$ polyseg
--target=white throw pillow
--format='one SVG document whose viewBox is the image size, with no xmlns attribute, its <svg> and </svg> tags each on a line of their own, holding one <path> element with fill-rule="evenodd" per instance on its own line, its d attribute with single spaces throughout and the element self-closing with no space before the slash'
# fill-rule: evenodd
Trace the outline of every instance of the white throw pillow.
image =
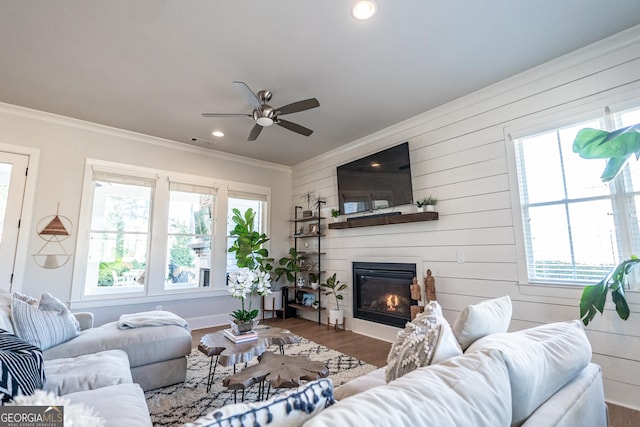
<svg viewBox="0 0 640 427">
<path fill-rule="evenodd" d="M 501 354 L 497 351 L 486 350 L 481 353 L 467 354 L 452 358 L 439 364 L 417 369 L 394 381 L 355 395 L 336 403 L 305 423 L 302 427 L 350 427 L 373 426 L 411 427 L 422 426 L 453 427 L 508 427 L 511 421 L 511 399 L 509 375 Z"/>
<path fill-rule="evenodd" d="M 80 328 L 77 320 L 62 302 L 47 292 L 43 293 L 39 301 L 25 295 L 16 292 L 13 296 L 12 309 L 13 321 L 16 333 L 19 337 L 43 350 L 67 341 L 78 336 Z"/>
<path fill-rule="evenodd" d="M 335 402 L 333 395 L 333 386 L 330 379 L 326 378 L 307 383 L 290 392 L 276 395 L 269 400 L 252 403 L 241 403 L 222 407 L 200 418 L 194 422 L 185 424 L 185 427 L 211 426 L 222 427 L 233 427 L 242 425 L 256 427 L 264 426 L 293 427 L 299 426 Z"/>
<path fill-rule="evenodd" d="M 511 320 L 512 312 L 512 304 L 509 296 L 504 296 L 499 298 L 483 301 L 483 302 L 465 307 L 454 323 L 452 330 L 463 351 L 475 341 L 480 338 L 494 333 L 507 332 Z"/>
<path fill-rule="evenodd" d="M 445 318 L 439 305 L 435 300 L 425 305 L 425 311 L 421 313 L 412 321 L 407 323 L 405 329 L 399 332 L 387 358 L 386 375 L 386 382 L 394 380 L 417 368 L 441 362 L 455 356 L 463 354 Z"/>
<path fill-rule="evenodd" d="M 591 360 L 592 349 L 584 331 L 584 326 L 580 320 L 552 323 L 511 333 L 500 333 L 491 335 L 478 340 L 467 349 L 466 354 L 495 348 L 501 352 L 509 372 L 513 409 L 513 426 L 519 426 L 542 404 L 583 370 Z"/>
</svg>

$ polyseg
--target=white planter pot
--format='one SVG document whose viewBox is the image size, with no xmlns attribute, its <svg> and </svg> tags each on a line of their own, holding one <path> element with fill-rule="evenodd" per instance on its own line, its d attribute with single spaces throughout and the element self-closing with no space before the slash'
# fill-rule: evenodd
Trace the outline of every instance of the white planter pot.
<svg viewBox="0 0 640 427">
<path fill-rule="evenodd" d="M 435 211 L 434 205 L 426 205 L 426 210 L 427 212 L 431 212 Z"/>
<path fill-rule="evenodd" d="M 330 309 L 329 311 L 328 309 L 329 319 L 329 324 L 332 325 L 336 325 L 336 323 L 341 326 L 344 322 L 344 310 L 340 309 L 341 310 L 336 310 Z"/>
<path fill-rule="evenodd" d="M 264 297 L 264 305 L 263 310 L 280 310 L 283 308 L 282 301 L 282 291 L 278 290 L 273 292 L 270 294 Z"/>
</svg>

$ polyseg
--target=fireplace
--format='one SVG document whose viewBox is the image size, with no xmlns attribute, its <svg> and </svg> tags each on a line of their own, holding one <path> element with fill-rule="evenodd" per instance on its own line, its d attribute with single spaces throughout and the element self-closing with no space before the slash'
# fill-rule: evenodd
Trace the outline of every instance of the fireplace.
<svg viewBox="0 0 640 427">
<path fill-rule="evenodd" d="M 417 301 L 411 299 L 410 288 L 413 279 L 416 275 L 416 265 L 403 263 L 387 263 L 353 262 L 353 290 L 354 318 L 361 319 L 397 327 L 404 327 L 405 323 L 411 319 L 411 305 L 416 305 Z"/>
</svg>

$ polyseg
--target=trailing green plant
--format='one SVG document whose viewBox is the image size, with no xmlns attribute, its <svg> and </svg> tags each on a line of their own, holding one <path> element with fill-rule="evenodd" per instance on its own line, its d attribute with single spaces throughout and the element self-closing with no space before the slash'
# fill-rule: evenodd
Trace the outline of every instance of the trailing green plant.
<svg viewBox="0 0 640 427">
<path fill-rule="evenodd" d="M 296 279 L 296 273 L 300 273 L 301 269 L 300 265 L 303 258 L 297 251 L 294 247 L 289 249 L 289 256 L 283 257 L 279 259 L 278 264 L 281 266 L 275 268 L 274 271 L 277 276 L 276 281 L 284 276 L 289 283 L 294 283 Z"/>
<path fill-rule="evenodd" d="M 262 246 L 270 239 L 264 233 L 260 233 L 254 229 L 255 214 L 252 208 L 247 209 L 244 215 L 235 207 L 233 211 L 232 221 L 236 224 L 234 228 L 230 233 L 231 236 L 236 236 L 236 240 L 228 250 L 231 253 L 235 253 L 237 266 L 240 268 L 246 267 L 252 270 L 257 269 L 264 272 L 268 272 L 272 270 L 272 265 L 273 259 L 268 257 L 268 250 Z"/>
<path fill-rule="evenodd" d="M 417 207 L 423 207 L 428 205 L 432 205 L 434 206 L 437 204 L 438 200 L 430 195 L 431 196 L 429 196 L 417 201 L 416 202 Z"/>
<path fill-rule="evenodd" d="M 622 169 L 626 162 L 630 159 L 632 154 L 636 155 L 637 160 L 640 156 L 640 124 L 636 124 L 610 132 L 598 129 L 586 128 L 579 131 L 574 140 L 573 147 L 573 151 L 586 159 L 609 159 L 601 176 L 602 182 L 607 182 L 613 180 Z"/>
<path fill-rule="evenodd" d="M 336 273 L 328 277 L 325 283 L 321 283 L 320 285 L 324 290 L 323 294 L 326 296 L 334 296 L 336 304 L 336 309 L 340 311 L 339 305 L 339 301 L 343 300 L 344 296 L 340 292 L 344 291 L 348 286 L 347 284 L 343 283 L 336 279 Z"/>
<path fill-rule="evenodd" d="M 612 301 L 614 302 L 616 311 L 621 319 L 627 320 L 630 314 L 630 310 L 625 297 L 625 287 L 627 283 L 627 276 L 635 265 L 640 262 L 640 258 L 632 254 L 630 259 L 623 261 L 602 280 L 598 283 L 594 285 L 589 285 L 584 288 L 581 298 L 580 305 L 580 317 L 586 327 L 599 311 L 602 315 L 606 301 L 607 294 L 610 290 Z"/>
</svg>

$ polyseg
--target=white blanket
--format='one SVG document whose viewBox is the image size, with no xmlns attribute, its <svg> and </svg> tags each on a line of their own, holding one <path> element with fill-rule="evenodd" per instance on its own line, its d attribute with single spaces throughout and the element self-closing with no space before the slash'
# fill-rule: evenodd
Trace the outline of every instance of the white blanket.
<svg viewBox="0 0 640 427">
<path fill-rule="evenodd" d="M 121 329 L 126 329 L 150 326 L 177 325 L 183 327 L 188 330 L 189 326 L 186 321 L 172 312 L 164 311 L 146 311 L 148 312 L 143 312 L 127 314 L 122 314 L 118 322 L 118 327 Z"/>
</svg>

